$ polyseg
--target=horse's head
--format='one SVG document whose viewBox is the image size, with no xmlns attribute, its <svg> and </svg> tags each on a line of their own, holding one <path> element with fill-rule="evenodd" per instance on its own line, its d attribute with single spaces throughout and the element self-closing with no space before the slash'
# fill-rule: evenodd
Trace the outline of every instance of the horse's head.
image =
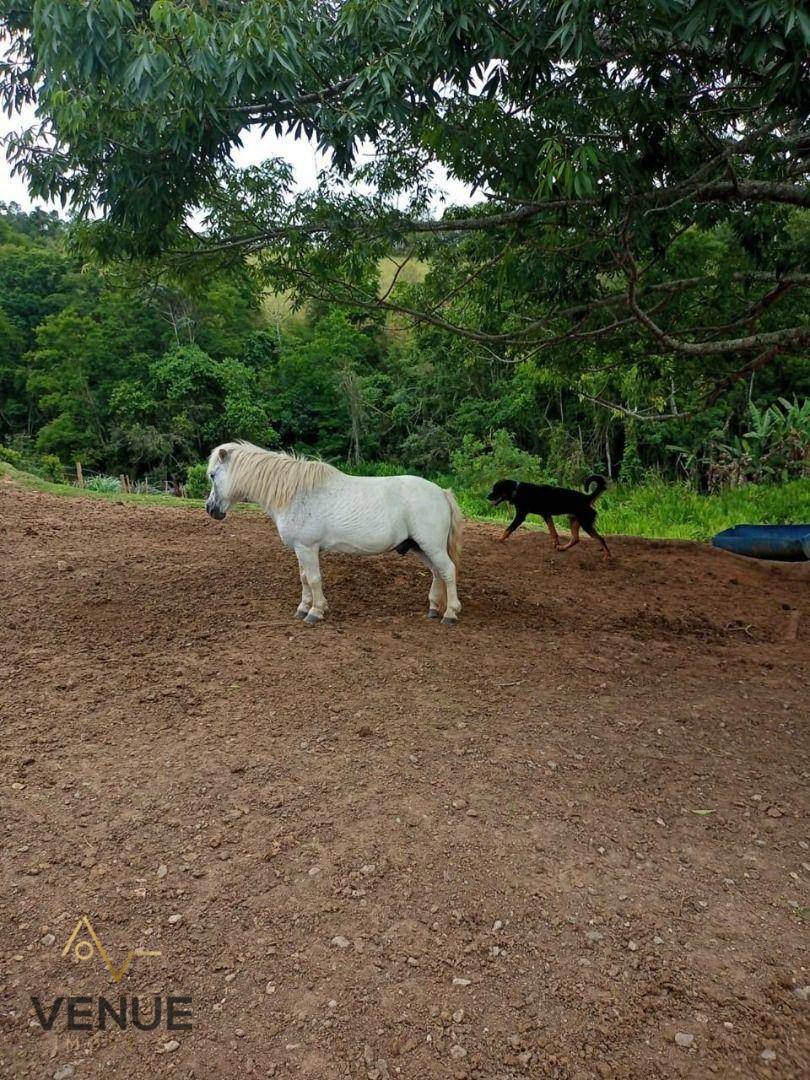
<svg viewBox="0 0 810 1080">
<path fill-rule="evenodd" d="M 231 482 L 230 469 L 232 452 L 234 448 L 233 444 L 223 444 L 214 449 L 209 458 L 207 470 L 207 475 L 211 483 L 211 489 L 206 501 L 206 511 L 213 518 L 217 520 L 223 520 L 232 502 L 236 501 Z"/>
</svg>

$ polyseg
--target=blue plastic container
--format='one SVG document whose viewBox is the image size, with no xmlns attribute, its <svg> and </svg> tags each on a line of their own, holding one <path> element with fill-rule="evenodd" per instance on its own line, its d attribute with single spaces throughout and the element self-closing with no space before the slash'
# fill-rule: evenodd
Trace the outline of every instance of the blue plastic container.
<svg viewBox="0 0 810 1080">
<path fill-rule="evenodd" d="M 785 561 L 800 561 L 810 559 L 810 524 L 802 525 L 739 525 L 717 534 L 711 541 L 714 546 L 733 553 L 756 558 Z"/>
</svg>

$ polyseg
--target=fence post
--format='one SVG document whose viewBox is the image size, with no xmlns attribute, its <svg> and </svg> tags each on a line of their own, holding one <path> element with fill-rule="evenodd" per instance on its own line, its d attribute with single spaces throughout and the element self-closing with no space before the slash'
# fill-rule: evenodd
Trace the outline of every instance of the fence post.
<svg viewBox="0 0 810 1080">
<path fill-rule="evenodd" d="M 83 488 L 84 486 L 84 482 L 81 462 L 76 460 L 76 481 L 78 487 Z"/>
</svg>

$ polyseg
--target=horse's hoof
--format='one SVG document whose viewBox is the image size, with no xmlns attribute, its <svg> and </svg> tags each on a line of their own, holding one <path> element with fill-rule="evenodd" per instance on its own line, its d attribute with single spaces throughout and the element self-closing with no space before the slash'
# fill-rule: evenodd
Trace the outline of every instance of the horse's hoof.
<svg viewBox="0 0 810 1080">
<path fill-rule="evenodd" d="M 319 624 L 323 619 L 319 616 L 310 612 L 310 613 L 305 616 L 304 621 L 305 625 L 310 626 L 314 626 Z"/>
<path fill-rule="evenodd" d="M 429 609 L 427 616 L 430 619 L 436 619 L 440 618 L 440 612 L 436 609 Z"/>
<path fill-rule="evenodd" d="M 295 618 L 302 620 L 306 620 L 308 612 L 307 609 L 297 609 L 295 613 Z"/>
<path fill-rule="evenodd" d="M 458 623 L 458 619 L 456 617 L 452 617 L 444 616 L 441 621 L 443 625 L 454 626 Z"/>
</svg>

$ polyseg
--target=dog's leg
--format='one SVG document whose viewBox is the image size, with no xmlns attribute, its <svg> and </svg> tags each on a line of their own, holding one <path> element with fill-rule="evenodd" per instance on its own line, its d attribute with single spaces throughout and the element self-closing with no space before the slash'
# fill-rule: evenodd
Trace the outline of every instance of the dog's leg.
<svg viewBox="0 0 810 1080">
<path fill-rule="evenodd" d="M 603 558 L 608 561 L 611 557 L 611 553 L 605 540 L 597 531 L 594 525 L 592 524 L 589 526 L 583 525 L 583 527 L 588 534 L 590 536 L 598 541 L 602 548 L 603 552 Z"/>
<path fill-rule="evenodd" d="M 571 532 L 571 538 L 568 543 L 560 547 L 558 550 L 563 551 L 567 550 L 579 543 L 579 538 L 580 524 L 577 518 L 571 516 L 570 520 Z"/>
<path fill-rule="evenodd" d="M 507 540 L 512 533 L 525 521 L 526 516 L 526 512 L 518 511 L 513 520 L 503 533 L 499 539 L 499 542 L 503 542 Z"/>
<path fill-rule="evenodd" d="M 559 549 L 560 545 L 560 539 L 554 523 L 553 518 L 549 515 L 543 515 L 545 522 L 554 545 L 555 549 Z"/>
</svg>

